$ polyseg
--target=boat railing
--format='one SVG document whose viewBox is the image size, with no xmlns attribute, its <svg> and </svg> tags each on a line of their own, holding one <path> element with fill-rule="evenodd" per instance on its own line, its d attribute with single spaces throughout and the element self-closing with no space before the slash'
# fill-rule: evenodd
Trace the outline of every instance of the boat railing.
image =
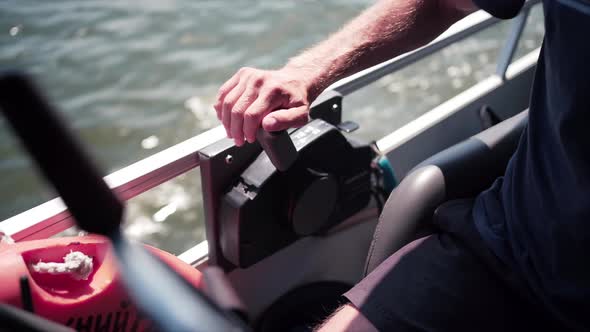
<svg viewBox="0 0 590 332">
<path fill-rule="evenodd" d="M 126 167 L 105 177 L 106 181 L 122 200 L 128 200 L 186 172 L 199 166 L 199 150 L 225 137 L 225 131 L 221 125 Z M 345 96 L 387 75 L 391 74 L 452 44 L 468 37 L 501 21 L 482 11 L 478 11 L 461 20 L 432 42 L 418 49 L 367 69 L 333 84 L 328 90 L 335 90 Z M 18 241 L 47 238 L 72 227 L 74 223 L 61 199 L 56 198 L 10 218 L 0 223 L 0 230 Z M 504 81 L 508 67 L 512 61 L 529 14 L 532 7 L 540 2 L 540 0 L 529 0 L 525 4 L 519 16 L 513 20 L 512 26 L 497 61 L 497 69 L 495 75 Z M 188 257 L 202 256 L 208 246 L 202 242 L 179 257 L 193 261 Z"/>
</svg>

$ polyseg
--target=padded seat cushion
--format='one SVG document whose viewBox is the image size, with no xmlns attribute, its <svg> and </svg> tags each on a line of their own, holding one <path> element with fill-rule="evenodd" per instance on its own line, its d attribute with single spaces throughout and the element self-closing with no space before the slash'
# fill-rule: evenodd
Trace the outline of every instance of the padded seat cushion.
<svg viewBox="0 0 590 332">
<path fill-rule="evenodd" d="M 425 225 L 439 205 L 452 199 L 473 197 L 489 187 L 496 178 L 503 175 L 505 169 L 518 144 L 521 135 L 527 123 L 528 111 L 524 111 L 464 141 L 447 148 L 424 161 L 411 170 L 408 174 L 393 191 L 385 204 L 373 237 L 365 267 L 365 275 L 369 273 L 388 257 L 412 239 L 420 228 Z"/>
</svg>

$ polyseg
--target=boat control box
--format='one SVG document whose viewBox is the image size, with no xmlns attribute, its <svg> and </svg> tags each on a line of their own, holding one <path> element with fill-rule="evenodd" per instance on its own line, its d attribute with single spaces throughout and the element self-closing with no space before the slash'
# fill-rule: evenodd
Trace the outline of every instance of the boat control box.
<svg viewBox="0 0 590 332">
<path fill-rule="evenodd" d="M 298 154 L 297 158 L 287 170 L 279 171 L 273 164 L 266 152 L 261 152 L 234 181 L 227 192 L 222 197 L 219 208 L 219 242 L 224 258 L 236 266 L 248 267 L 302 237 L 321 234 L 360 210 L 369 203 L 372 193 L 371 176 L 372 172 L 371 163 L 376 154 L 369 144 L 357 142 L 344 136 L 338 128 L 317 118 L 301 128 L 291 132 L 290 137 Z"/>
</svg>

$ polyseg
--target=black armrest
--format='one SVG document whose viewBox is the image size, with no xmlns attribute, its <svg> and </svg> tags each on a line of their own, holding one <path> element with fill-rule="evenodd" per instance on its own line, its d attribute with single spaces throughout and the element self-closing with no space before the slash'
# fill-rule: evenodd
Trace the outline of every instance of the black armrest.
<svg viewBox="0 0 590 332">
<path fill-rule="evenodd" d="M 466 140 L 448 148 L 436 154 L 417 165 L 412 171 L 427 165 L 434 165 L 441 169 L 445 182 L 445 201 L 460 198 L 473 197 L 489 187 L 496 178 L 503 175 L 507 165 L 517 146 L 528 119 L 528 111 L 524 111 Z"/>
<path fill-rule="evenodd" d="M 524 111 L 462 142 L 448 148 L 427 159 L 412 169 L 399 185 L 391 194 L 384 207 L 374 234 L 365 267 L 365 275 L 369 273 L 388 257 L 408 242 L 433 214 L 436 208 L 446 201 L 459 198 L 472 197 L 489 187 L 495 179 L 503 174 L 508 163 L 517 146 L 528 119 L 528 111 Z"/>
</svg>

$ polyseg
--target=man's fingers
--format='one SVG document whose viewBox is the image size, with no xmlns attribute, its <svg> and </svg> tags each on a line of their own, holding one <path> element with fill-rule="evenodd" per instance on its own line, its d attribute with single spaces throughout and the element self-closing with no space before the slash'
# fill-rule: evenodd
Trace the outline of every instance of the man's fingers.
<svg viewBox="0 0 590 332">
<path fill-rule="evenodd" d="M 222 104 L 222 119 L 221 119 L 226 131 L 227 137 L 232 138 L 231 131 L 231 112 L 235 104 L 239 99 L 245 90 L 246 88 L 246 82 L 241 82 L 241 80 L 239 84 L 235 87 L 226 95 Z"/>
<path fill-rule="evenodd" d="M 216 103 L 214 104 L 214 108 L 216 111 L 218 119 L 221 120 L 222 118 L 222 106 L 225 98 L 230 91 L 239 83 L 240 79 L 239 73 L 236 73 L 219 88 L 216 98 Z"/>
<path fill-rule="evenodd" d="M 242 94 L 238 101 L 235 103 L 231 112 L 231 134 L 234 139 L 236 145 L 239 146 L 243 145 L 244 141 L 243 122 L 244 124 L 244 115 L 246 111 L 250 106 L 254 102 L 258 96 L 257 91 L 251 87 L 248 87 Z"/>
<path fill-rule="evenodd" d="M 305 106 L 295 107 L 296 108 L 278 110 L 270 113 L 263 118 L 262 125 L 263 129 L 270 132 L 275 131 L 285 130 L 292 127 L 300 127 L 304 125 L 308 122 L 308 106 L 304 105 Z"/>
<path fill-rule="evenodd" d="M 244 114 L 244 125 L 243 123 L 244 136 L 248 142 L 253 143 L 256 139 L 256 131 L 258 130 L 261 121 L 264 114 L 269 112 L 269 107 L 267 102 L 262 98 L 258 98 L 255 102 L 251 104 Z"/>
<path fill-rule="evenodd" d="M 248 142 L 253 143 L 256 139 L 256 133 L 260 126 L 262 119 L 275 108 L 280 106 L 281 102 L 280 98 L 269 98 L 259 97 L 249 107 L 244 114 L 244 125 L 243 123 L 244 136 Z"/>
<path fill-rule="evenodd" d="M 231 129 L 230 127 L 231 136 L 234 140 L 235 145 L 240 146 L 242 146 L 244 142 L 244 138 L 242 130 L 243 122 L 243 114 L 236 112 L 232 112 L 231 115 L 232 119 L 231 120 Z"/>
</svg>

